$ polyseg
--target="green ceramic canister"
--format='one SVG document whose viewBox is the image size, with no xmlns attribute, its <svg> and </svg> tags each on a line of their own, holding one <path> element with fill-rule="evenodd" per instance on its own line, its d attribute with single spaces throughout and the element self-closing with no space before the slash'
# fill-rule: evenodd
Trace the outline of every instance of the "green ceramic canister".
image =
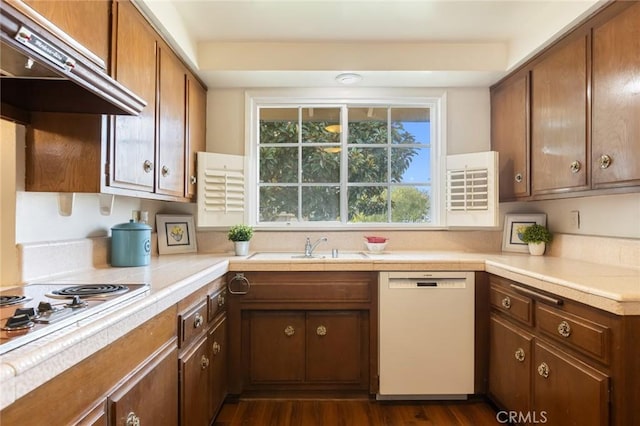
<svg viewBox="0 0 640 426">
<path fill-rule="evenodd" d="M 111 228 L 112 232 L 111 247 L 111 265 L 121 267 L 148 265 L 150 261 L 151 249 L 151 227 L 143 223 L 137 223 L 130 219 L 130 222 L 116 225 Z"/>
</svg>

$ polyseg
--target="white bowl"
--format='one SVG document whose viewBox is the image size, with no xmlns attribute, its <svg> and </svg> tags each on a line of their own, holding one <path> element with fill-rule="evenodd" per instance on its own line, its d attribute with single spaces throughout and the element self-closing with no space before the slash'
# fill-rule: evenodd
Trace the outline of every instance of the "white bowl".
<svg viewBox="0 0 640 426">
<path fill-rule="evenodd" d="M 375 243 L 365 242 L 366 245 L 369 252 L 376 253 L 384 251 L 385 248 L 387 244 L 387 242 L 381 243 Z"/>
</svg>

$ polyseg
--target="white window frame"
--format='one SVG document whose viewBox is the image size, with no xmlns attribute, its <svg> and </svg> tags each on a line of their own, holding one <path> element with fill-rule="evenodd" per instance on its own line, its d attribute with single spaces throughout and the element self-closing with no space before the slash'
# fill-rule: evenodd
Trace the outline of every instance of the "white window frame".
<svg viewBox="0 0 640 426">
<path fill-rule="evenodd" d="M 247 168 L 246 175 L 246 188 L 247 222 L 259 229 L 279 230 L 284 229 L 316 229 L 320 228 L 328 230 L 403 229 L 445 229 L 445 191 L 444 166 L 447 153 L 446 122 L 446 91 L 426 96 L 411 96 L 408 92 L 401 90 L 384 90 L 380 93 L 372 93 L 366 90 L 355 91 L 300 89 L 282 89 L 251 92 L 245 92 L 245 152 Z M 306 107 L 333 107 L 343 104 L 355 106 L 361 105 L 365 106 L 378 105 L 386 107 L 429 107 L 431 112 L 431 138 L 430 142 L 431 158 L 431 210 L 432 222 L 425 223 L 345 223 L 314 221 L 273 223 L 258 222 L 259 213 L 258 198 L 258 172 L 259 168 L 258 149 L 259 131 L 258 114 L 259 106 L 288 107 L 295 105 Z M 347 167 L 344 157 L 340 167 Z"/>
</svg>

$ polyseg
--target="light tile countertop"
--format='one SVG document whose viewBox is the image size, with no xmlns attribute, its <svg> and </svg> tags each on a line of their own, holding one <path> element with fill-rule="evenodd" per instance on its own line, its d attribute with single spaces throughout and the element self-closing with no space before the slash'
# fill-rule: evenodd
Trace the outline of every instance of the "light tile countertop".
<svg viewBox="0 0 640 426">
<path fill-rule="evenodd" d="M 319 259 L 291 259 L 285 256 L 279 259 L 257 260 L 247 257 L 231 257 L 227 254 L 190 254 L 153 257 L 149 266 L 128 268 L 101 267 L 56 278 L 56 283 L 132 283 L 147 282 L 151 284 L 149 295 L 116 306 L 5 354 L 0 359 L 0 410 L 45 382 L 98 351 L 169 307 L 227 272 L 254 271 L 310 271 L 367 270 L 371 271 L 400 270 L 464 270 L 485 271 L 619 315 L 640 315 L 640 268 L 625 268 L 547 256 L 534 256 L 515 254 L 425 251 L 372 254 L 356 259 L 347 256 L 333 260 L 330 253 Z"/>
</svg>

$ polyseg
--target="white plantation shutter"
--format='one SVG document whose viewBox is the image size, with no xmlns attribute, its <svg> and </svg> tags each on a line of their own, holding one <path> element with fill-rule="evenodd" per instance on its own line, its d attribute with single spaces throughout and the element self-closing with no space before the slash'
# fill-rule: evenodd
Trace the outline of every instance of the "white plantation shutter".
<svg viewBox="0 0 640 426">
<path fill-rule="evenodd" d="M 489 227 L 498 227 L 498 177 L 496 173 L 498 161 L 498 153 L 492 151 L 467 154 L 451 155 L 446 157 L 446 217 L 448 226 Z"/>
<path fill-rule="evenodd" d="M 243 156 L 202 152 L 198 152 L 197 156 L 198 162 L 198 201 L 197 227 L 226 226 L 245 222 L 245 169 Z"/>
</svg>

